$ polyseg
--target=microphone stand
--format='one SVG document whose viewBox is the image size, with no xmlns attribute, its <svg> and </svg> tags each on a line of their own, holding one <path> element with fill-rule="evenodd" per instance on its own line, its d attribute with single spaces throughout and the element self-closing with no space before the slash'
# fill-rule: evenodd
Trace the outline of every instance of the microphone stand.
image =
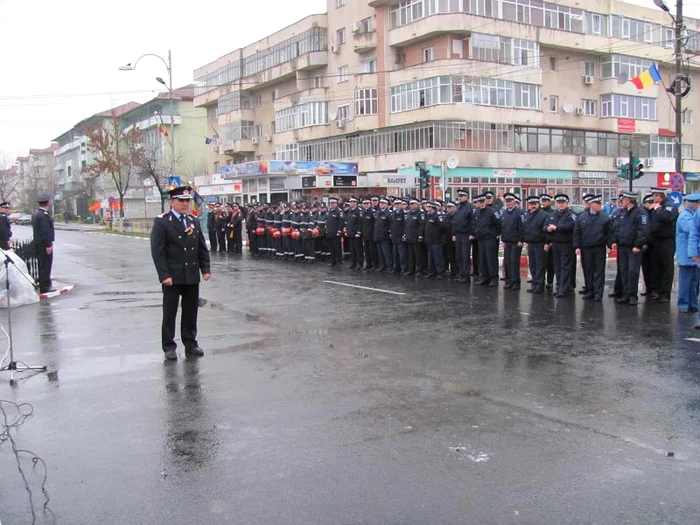
<svg viewBox="0 0 700 525">
<path fill-rule="evenodd" d="M 15 263 L 4 250 L 0 249 L 0 252 L 4 258 L 6 285 L 8 324 L 9 354 L 9 364 L 4 367 L 0 368 L 0 372 L 10 371 L 10 385 L 16 384 L 15 377 L 15 373 L 29 371 L 47 371 L 47 365 L 39 366 L 31 366 L 15 361 L 12 334 L 11 305 L 9 270 L 9 265 L 12 264 L 16 267 Z"/>
</svg>

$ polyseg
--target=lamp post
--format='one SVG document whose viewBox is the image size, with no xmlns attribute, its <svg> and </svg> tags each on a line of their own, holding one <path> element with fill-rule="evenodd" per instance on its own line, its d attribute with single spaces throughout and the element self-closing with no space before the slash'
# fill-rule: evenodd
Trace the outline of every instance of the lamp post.
<svg viewBox="0 0 700 525">
<path fill-rule="evenodd" d="M 173 93 L 172 70 L 171 50 L 168 50 L 167 60 L 158 55 L 148 53 L 141 56 L 133 63 L 129 63 L 118 68 L 122 71 L 131 71 L 135 70 L 140 60 L 145 57 L 149 56 L 157 58 L 163 62 L 168 72 L 168 83 L 161 77 L 156 77 L 156 81 L 166 87 L 169 93 L 170 107 L 170 137 L 168 141 L 171 150 L 170 169 L 170 175 L 174 175 L 175 167 L 175 150 L 174 117 L 174 102 Z"/>
<path fill-rule="evenodd" d="M 664 0 L 653 0 L 654 4 L 664 12 L 668 13 L 674 24 L 674 44 L 675 66 L 675 78 L 667 90 L 675 96 L 675 130 L 676 140 L 675 161 L 675 172 L 682 173 L 682 120 L 683 116 L 682 105 L 682 99 L 688 93 L 683 91 L 685 82 L 682 71 L 683 47 L 682 41 L 684 29 L 683 18 L 683 0 L 676 0 L 676 12 L 675 17 L 670 11 L 669 7 L 665 4 Z"/>
</svg>

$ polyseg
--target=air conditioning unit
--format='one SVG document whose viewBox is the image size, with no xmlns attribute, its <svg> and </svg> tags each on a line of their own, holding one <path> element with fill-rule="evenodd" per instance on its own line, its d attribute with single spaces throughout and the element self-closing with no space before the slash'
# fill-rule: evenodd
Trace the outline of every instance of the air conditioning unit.
<svg viewBox="0 0 700 525">
<path fill-rule="evenodd" d="M 584 113 L 584 111 L 582 107 L 577 107 L 575 110 L 575 114 L 578 115 L 583 115 Z"/>
<path fill-rule="evenodd" d="M 337 120 L 336 123 L 336 127 L 339 129 L 344 129 L 345 127 L 345 121 L 343 120 Z"/>
<path fill-rule="evenodd" d="M 338 46 L 334 44 L 330 46 L 330 52 L 333 54 L 338 54 L 339 52 L 339 46 Z"/>
<path fill-rule="evenodd" d="M 581 165 L 586 165 L 587 163 L 587 157 L 584 155 L 578 157 L 578 164 Z"/>
<path fill-rule="evenodd" d="M 592 85 L 594 82 L 594 77 L 590 75 L 585 75 L 583 78 L 584 84 L 588 85 Z"/>
<path fill-rule="evenodd" d="M 649 159 L 644 159 L 644 163 L 645 167 L 649 168 L 654 166 L 654 162 L 652 158 L 647 158 Z"/>
<path fill-rule="evenodd" d="M 265 140 L 266 142 L 270 142 L 272 141 L 272 137 L 270 135 L 266 135 L 268 136 L 265 136 Z"/>
<path fill-rule="evenodd" d="M 257 137 L 252 137 L 251 142 L 253 145 L 257 145 L 259 142 L 259 138 Z"/>
<path fill-rule="evenodd" d="M 361 30 L 361 24 L 355 22 L 351 24 L 351 32 L 354 33 L 359 33 Z"/>
</svg>

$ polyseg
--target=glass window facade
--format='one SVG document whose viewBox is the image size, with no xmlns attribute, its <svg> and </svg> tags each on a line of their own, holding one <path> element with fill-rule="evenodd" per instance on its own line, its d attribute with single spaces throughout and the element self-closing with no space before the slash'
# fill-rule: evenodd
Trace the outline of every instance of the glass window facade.
<svg viewBox="0 0 700 525">
<path fill-rule="evenodd" d="M 328 102 L 311 102 L 295 105 L 275 112 L 275 132 L 277 133 L 301 128 L 311 126 L 328 124 Z"/>
<path fill-rule="evenodd" d="M 616 94 L 605 94 L 601 96 L 601 117 L 614 117 L 631 118 L 645 120 L 656 120 L 656 99 L 651 98 Z"/>
</svg>

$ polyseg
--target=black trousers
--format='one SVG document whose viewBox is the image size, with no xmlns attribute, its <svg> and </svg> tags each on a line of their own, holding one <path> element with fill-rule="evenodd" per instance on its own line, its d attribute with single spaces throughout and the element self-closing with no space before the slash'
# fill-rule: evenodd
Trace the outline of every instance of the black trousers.
<svg viewBox="0 0 700 525">
<path fill-rule="evenodd" d="M 331 264 L 342 264 L 343 256 L 341 238 L 337 236 L 333 237 L 328 238 L 330 245 L 330 260 Z"/>
<path fill-rule="evenodd" d="M 471 268 L 471 252 L 472 242 L 470 241 L 468 233 L 457 233 L 456 236 L 457 239 L 456 244 L 456 257 L 459 268 L 459 277 L 463 279 L 470 280 Z"/>
<path fill-rule="evenodd" d="M 406 243 L 406 267 L 404 272 L 412 275 L 415 274 L 416 270 L 415 243 Z"/>
<path fill-rule="evenodd" d="M 652 246 L 647 246 L 646 250 L 643 250 L 642 255 L 642 260 L 641 267 L 644 285 L 645 287 L 645 292 L 650 295 L 651 293 L 655 292 L 653 284 L 653 280 L 651 275 L 652 269 L 652 264 L 651 264 L 653 248 Z"/>
<path fill-rule="evenodd" d="M 366 269 L 373 268 L 374 264 L 378 264 L 378 260 L 372 256 L 374 255 L 373 250 L 377 250 L 374 245 L 374 241 L 370 240 L 363 240 L 363 248 L 365 264 Z"/>
<path fill-rule="evenodd" d="M 637 297 L 642 255 L 641 252 L 637 253 L 633 253 L 633 246 L 618 246 L 618 257 L 620 264 L 620 273 L 623 290 L 622 298 L 628 299 L 632 297 Z"/>
<path fill-rule="evenodd" d="M 39 287 L 40 293 L 48 292 L 51 288 L 52 283 L 51 278 L 51 273 L 53 257 L 53 251 L 50 255 L 46 253 L 46 245 L 37 243 L 36 248 L 39 276 Z"/>
<path fill-rule="evenodd" d="M 392 244 L 393 271 L 398 272 L 405 272 L 407 260 L 406 259 L 406 244 L 402 242 L 397 242 Z"/>
<path fill-rule="evenodd" d="M 479 255 L 480 249 L 479 241 L 473 239 L 471 242 L 472 259 L 471 270 L 471 274 L 475 276 L 479 274 L 480 269 L 480 265 L 479 261 L 480 261 Z"/>
<path fill-rule="evenodd" d="M 449 266 L 449 274 L 453 277 L 458 276 L 458 267 L 456 261 L 456 243 L 449 238 L 444 246 L 443 252 L 444 256 L 446 272 Z"/>
<path fill-rule="evenodd" d="M 197 348 L 198 344 L 196 339 L 197 333 L 197 322 L 199 291 L 199 283 L 190 285 L 182 285 L 162 286 L 163 292 L 162 346 L 164 352 L 176 349 L 175 336 L 175 327 L 180 298 L 182 296 L 181 330 L 181 338 L 186 350 Z"/>
<path fill-rule="evenodd" d="M 248 233 L 249 247 L 249 251 L 254 254 L 258 255 L 258 245 L 256 236 L 254 232 L 255 231 L 249 230 Z"/>
<path fill-rule="evenodd" d="M 428 275 L 430 276 L 443 275 L 445 270 L 443 255 L 443 244 L 432 244 L 427 246 L 428 252 Z"/>
<path fill-rule="evenodd" d="M 532 289 L 539 291 L 544 290 L 545 272 L 546 271 L 545 260 L 544 243 L 528 243 L 528 256 L 530 273 L 532 278 Z"/>
<path fill-rule="evenodd" d="M 384 270 L 390 270 L 393 268 L 392 245 L 390 239 L 384 239 L 376 241 L 377 252 L 378 252 L 379 269 Z"/>
<path fill-rule="evenodd" d="M 653 241 L 653 247 L 651 255 L 651 269 L 652 287 L 653 291 L 663 296 L 669 296 L 672 288 L 674 277 L 675 268 L 674 264 L 675 246 L 675 239 L 672 238 L 668 239 L 658 239 Z"/>
<path fill-rule="evenodd" d="M 602 298 L 604 293 L 605 279 L 606 255 L 606 246 L 594 246 L 592 247 L 585 247 L 581 249 L 581 258 L 584 275 L 586 291 L 586 295 L 591 297 Z"/>
<path fill-rule="evenodd" d="M 361 268 L 363 261 L 362 246 L 362 242 L 360 238 L 354 237 L 347 237 L 346 241 L 348 245 L 350 254 L 350 268 Z"/>
<path fill-rule="evenodd" d="M 553 284 L 555 275 L 554 262 L 553 254 L 551 248 L 548 252 L 544 252 L 544 260 L 546 279 L 546 284 L 551 286 Z"/>
<path fill-rule="evenodd" d="M 479 247 L 480 268 L 479 272 L 480 276 L 483 281 L 493 281 L 495 282 L 499 280 L 498 269 L 498 259 L 497 252 L 494 248 L 494 245 L 497 246 L 497 241 L 495 237 L 491 239 L 481 239 L 478 241 Z"/>
<path fill-rule="evenodd" d="M 210 252 L 216 252 L 218 247 L 218 243 L 216 229 L 210 229 L 209 231 L 208 229 L 208 233 L 210 244 Z"/>
<path fill-rule="evenodd" d="M 310 261 L 315 261 L 315 239 L 311 237 L 308 238 L 304 239 L 303 244 L 304 242 L 304 250 L 305 260 Z"/>
<path fill-rule="evenodd" d="M 504 255 L 505 277 L 506 285 L 514 285 L 519 287 L 521 283 L 520 272 L 520 262 L 522 251 L 522 247 L 517 245 L 519 243 L 509 242 L 504 242 Z"/>
<path fill-rule="evenodd" d="M 221 252 L 226 252 L 227 248 L 226 230 L 224 229 L 218 228 L 216 234 L 217 232 L 217 238 L 218 250 Z"/>
<path fill-rule="evenodd" d="M 557 293 L 565 295 L 570 293 L 571 289 L 573 265 L 573 260 L 575 256 L 573 245 L 570 243 L 562 243 L 554 242 L 551 250 L 557 281 Z"/>
<path fill-rule="evenodd" d="M 427 264 L 427 254 L 426 245 L 422 242 L 417 242 L 413 244 L 414 251 L 415 267 L 415 274 L 421 274 L 425 273 Z"/>
</svg>

